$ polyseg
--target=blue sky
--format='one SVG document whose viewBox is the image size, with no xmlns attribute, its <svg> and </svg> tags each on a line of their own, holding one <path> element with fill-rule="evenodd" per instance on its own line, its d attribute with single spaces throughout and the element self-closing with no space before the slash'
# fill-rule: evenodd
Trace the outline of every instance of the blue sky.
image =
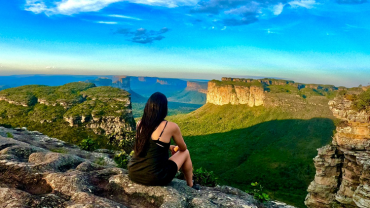
<svg viewBox="0 0 370 208">
<path fill-rule="evenodd" d="M 0 75 L 41 73 L 46 74 L 119 74 L 143 76 L 175 77 L 209 79 L 225 76 L 241 77 L 246 76 L 277 77 L 308 83 L 322 83 L 349 86 L 367 85 L 370 81 L 370 2 L 366 0 L 338 0 L 326 1 L 304 0 L 258 0 L 252 1 L 234 0 L 45 0 L 0 0 Z"/>
</svg>

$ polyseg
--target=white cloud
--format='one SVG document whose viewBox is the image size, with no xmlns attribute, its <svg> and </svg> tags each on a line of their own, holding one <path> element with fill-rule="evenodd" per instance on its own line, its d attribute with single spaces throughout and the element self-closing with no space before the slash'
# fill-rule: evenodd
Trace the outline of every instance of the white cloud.
<svg viewBox="0 0 370 208">
<path fill-rule="evenodd" d="M 280 3 L 278 4 L 273 7 L 273 11 L 274 15 L 280 15 L 282 13 L 284 6 L 284 4 Z"/>
<path fill-rule="evenodd" d="M 189 6 L 196 5 L 199 0 L 50 0 L 52 1 L 44 0 L 26 0 L 25 10 L 30 11 L 37 14 L 42 13 L 49 15 L 57 14 L 70 15 L 79 13 L 84 12 L 97 12 L 113 3 L 120 2 L 126 2 L 156 6 L 168 7 L 171 8 L 181 6 Z"/>
<path fill-rule="evenodd" d="M 132 3 L 151 5 L 154 6 L 162 6 L 171 8 L 181 6 L 192 6 L 196 5 L 199 1 L 200 0 L 127 0 Z"/>
<path fill-rule="evenodd" d="M 114 14 L 115 15 L 107 15 L 110 17 L 122 18 L 127 19 L 138 20 L 142 20 L 142 19 L 134 17 L 122 15 L 118 15 Z"/>
<path fill-rule="evenodd" d="M 39 0 L 26 0 L 26 6 L 25 10 L 28 11 L 30 11 L 36 14 L 38 14 L 44 12 L 48 10 L 44 2 Z"/>
<path fill-rule="evenodd" d="M 296 1 L 292 1 L 287 4 L 290 4 L 293 8 L 302 7 L 309 9 L 313 8 L 313 7 L 316 3 L 316 1 L 314 0 L 294 0 Z"/>
<path fill-rule="evenodd" d="M 103 24 L 118 24 L 118 22 L 104 21 L 96 21 L 96 23 Z"/>
<path fill-rule="evenodd" d="M 64 0 L 64 1 L 57 3 L 57 13 L 62 14 L 70 15 L 82 12 L 93 12 L 98 11 L 104 8 L 110 4 L 121 1 L 123 0 Z"/>
</svg>

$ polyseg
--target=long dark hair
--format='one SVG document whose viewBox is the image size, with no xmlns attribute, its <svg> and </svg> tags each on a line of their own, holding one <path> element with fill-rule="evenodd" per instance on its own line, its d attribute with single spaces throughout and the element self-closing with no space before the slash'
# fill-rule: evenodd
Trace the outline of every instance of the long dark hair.
<svg viewBox="0 0 370 208">
<path fill-rule="evenodd" d="M 145 106 L 144 112 L 140 123 L 137 128 L 136 137 L 134 148 L 135 156 L 144 156 L 149 143 L 149 138 L 150 140 L 152 134 L 158 126 L 165 118 L 167 116 L 168 108 L 168 102 L 166 96 L 159 92 L 155 92 L 157 93 L 152 94 L 148 100 Z"/>
</svg>

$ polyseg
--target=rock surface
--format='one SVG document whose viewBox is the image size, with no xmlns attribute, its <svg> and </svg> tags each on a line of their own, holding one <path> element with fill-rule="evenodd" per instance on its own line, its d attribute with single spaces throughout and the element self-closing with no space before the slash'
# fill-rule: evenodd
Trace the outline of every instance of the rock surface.
<svg viewBox="0 0 370 208">
<path fill-rule="evenodd" d="M 315 178 L 308 188 L 309 193 L 306 198 L 305 204 L 310 208 L 333 207 L 357 207 L 366 208 L 370 207 L 370 114 L 364 111 L 358 112 L 352 109 L 352 101 L 346 99 L 339 97 L 329 102 L 329 106 L 335 116 L 343 121 L 337 126 L 336 133 L 333 138 L 332 144 L 326 146 L 318 149 L 318 155 L 314 159 L 316 170 Z"/>
<path fill-rule="evenodd" d="M 167 186 L 145 186 L 134 183 L 129 180 L 126 170 L 115 167 L 112 159 L 113 153 L 108 150 L 100 150 L 96 152 L 88 152 L 81 150 L 74 146 L 53 138 L 48 137 L 37 132 L 30 132 L 25 129 L 11 129 L 0 127 L 0 208 L 29 207 L 66 207 L 70 208 L 105 207 L 119 208 L 128 207 L 167 207 L 171 208 L 192 207 L 229 207 L 252 208 L 262 207 L 279 208 L 294 208 L 283 203 L 275 202 L 270 202 L 264 205 L 260 204 L 251 196 L 242 191 L 228 186 L 204 187 L 199 191 L 190 188 L 181 180 L 175 179 Z M 6 135 L 11 135 L 15 138 L 7 138 Z"/>
<path fill-rule="evenodd" d="M 264 90 L 262 87 L 253 86 L 247 87 L 248 86 L 228 85 L 219 86 L 213 82 L 209 82 L 208 84 L 207 103 L 210 103 L 218 105 L 223 105 L 230 104 L 235 105 L 242 104 L 246 104 L 251 107 L 260 106 L 264 104 L 265 95 Z"/>
</svg>

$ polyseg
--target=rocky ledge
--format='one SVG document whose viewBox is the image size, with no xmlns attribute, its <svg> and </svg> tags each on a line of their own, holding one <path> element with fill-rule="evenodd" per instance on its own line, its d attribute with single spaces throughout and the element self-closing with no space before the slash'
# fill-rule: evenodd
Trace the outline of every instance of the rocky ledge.
<svg viewBox="0 0 370 208">
<path fill-rule="evenodd" d="M 353 207 L 370 208 L 370 114 L 365 111 L 357 111 L 352 109 L 352 101 L 343 97 L 339 97 L 329 102 L 329 106 L 335 116 L 343 121 L 337 127 L 332 143 L 319 149 L 318 154 L 314 159 L 316 170 L 315 178 L 308 188 L 309 193 L 306 198 L 305 204 L 310 208 L 321 208 L 344 207 L 349 208 Z"/>
<path fill-rule="evenodd" d="M 260 204 L 251 196 L 238 189 L 226 186 L 208 187 L 203 187 L 198 191 L 188 187 L 183 180 L 174 179 L 168 186 L 143 186 L 130 181 L 127 174 L 127 170 L 116 167 L 112 159 L 114 152 L 107 150 L 99 150 L 95 152 L 89 152 L 81 150 L 77 147 L 54 138 L 50 138 L 38 132 L 31 132 L 24 129 L 9 129 L 0 127 L 0 208 L 31 207 L 67 207 L 71 208 L 98 207 L 112 207 L 116 208 L 131 207 L 177 207 L 237 207 L 246 208 L 269 207 L 294 208 L 283 203 L 275 202 L 270 202 L 264 205 Z"/>
</svg>

